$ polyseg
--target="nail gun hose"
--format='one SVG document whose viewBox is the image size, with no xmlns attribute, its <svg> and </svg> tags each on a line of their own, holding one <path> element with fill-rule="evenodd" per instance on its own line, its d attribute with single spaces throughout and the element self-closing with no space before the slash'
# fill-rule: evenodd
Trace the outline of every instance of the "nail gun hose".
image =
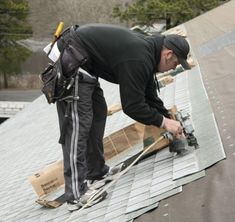
<svg viewBox="0 0 235 222">
<path fill-rule="evenodd" d="M 102 189 L 99 190 L 95 195 L 90 198 L 86 204 L 72 215 L 76 217 L 83 209 L 87 207 L 102 194 L 109 189 L 112 185 L 116 183 L 118 179 L 130 169 L 136 163 L 140 160 L 145 153 L 146 153 L 157 144 L 162 141 L 165 137 L 164 136 L 160 136 L 156 141 L 141 152 L 140 154 L 127 168 L 120 172 L 116 175 L 114 180 L 112 181 L 106 186 Z M 70 221 L 68 220 L 73 218 L 71 218 L 65 221 Z"/>
</svg>

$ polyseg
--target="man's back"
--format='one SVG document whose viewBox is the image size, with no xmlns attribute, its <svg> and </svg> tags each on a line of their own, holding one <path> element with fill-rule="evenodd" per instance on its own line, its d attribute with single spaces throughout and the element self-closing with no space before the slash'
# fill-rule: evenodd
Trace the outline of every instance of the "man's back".
<svg viewBox="0 0 235 222">
<path fill-rule="evenodd" d="M 129 29 L 117 26 L 111 25 L 103 25 L 95 24 L 93 25 L 83 26 L 77 29 L 78 34 L 86 48 L 92 59 L 92 68 L 91 72 L 95 75 L 99 76 L 111 82 L 119 83 L 118 78 L 118 74 L 116 68 L 119 64 L 124 63 L 130 62 L 145 63 L 146 66 L 149 67 L 149 72 L 153 73 L 156 63 L 154 56 L 155 54 L 155 50 L 154 41 L 151 41 L 151 38 L 129 30 Z M 130 64 L 130 72 L 132 67 Z"/>
</svg>

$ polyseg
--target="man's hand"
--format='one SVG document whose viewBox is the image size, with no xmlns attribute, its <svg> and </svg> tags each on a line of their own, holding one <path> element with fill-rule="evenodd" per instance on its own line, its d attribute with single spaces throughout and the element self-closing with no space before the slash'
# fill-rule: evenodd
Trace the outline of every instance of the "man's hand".
<svg viewBox="0 0 235 222">
<path fill-rule="evenodd" d="M 178 121 L 171 119 L 165 117 L 164 119 L 163 128 L 167 131 L 172 133 L 176 138 L 181 137 L 183 133 L 183 129 L 179 121 Z"/>
</svg>

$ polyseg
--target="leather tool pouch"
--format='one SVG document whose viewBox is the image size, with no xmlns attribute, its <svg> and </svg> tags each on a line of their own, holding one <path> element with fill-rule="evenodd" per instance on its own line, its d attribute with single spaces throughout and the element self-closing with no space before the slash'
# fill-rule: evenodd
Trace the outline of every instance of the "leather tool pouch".
<svg viewBox="0 0 235 222">
<path fill-rule="evenodd" d="M 88 55 L 83 48 L 80 43 L 80 39 L 78 38 L 77 34 L 72 26 L 68 31 L 64 33 L 66 36 L 61 36 L 63 43 L 63 48 L 60 55 L 59 59 L 54 63 L 49 63 L 45 70 L 40 74 L 40 78 L 42 82 L 42 91 L 45 95 L 49 104 L 54 103 L 59 100 L 62 100 L 69 95 L 71 96 L 71 89 L 74 82 L 75 76 L 78 72 L 77 73 L 78 68 L 86 63 L 88 59 Z"/>
</svg>

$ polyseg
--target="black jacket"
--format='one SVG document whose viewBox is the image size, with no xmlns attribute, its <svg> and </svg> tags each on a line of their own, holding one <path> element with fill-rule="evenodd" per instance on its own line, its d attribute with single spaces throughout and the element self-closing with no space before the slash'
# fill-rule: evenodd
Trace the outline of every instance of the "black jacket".
<svg viewBox="0 0 235 222">
<path fill-rule="evenodd" d="M 160 54 L 163 43 L 164 36 L 161 35 L 152 37 L 143 35 L 118 26 L 99 24 L 80 26 L 76 31 L 82 42 L 89 56 L 90 61 L 89 62 L 90 66 L 89 70 L 92 74 L 102 78 L 110 82 L 120 84 L 120 94 L 123 111 L 129 116 L 137 121 L 147 125 L 154 125 L 159 127 L 161 124 L 163 119 L 163 115 L 168 117 L 168 113 L 161 100 L 157 95 L 156 85 L 154 79 L 154 73 L 156 73 L 158 64 L 160 59 Z"/>
</svg>

